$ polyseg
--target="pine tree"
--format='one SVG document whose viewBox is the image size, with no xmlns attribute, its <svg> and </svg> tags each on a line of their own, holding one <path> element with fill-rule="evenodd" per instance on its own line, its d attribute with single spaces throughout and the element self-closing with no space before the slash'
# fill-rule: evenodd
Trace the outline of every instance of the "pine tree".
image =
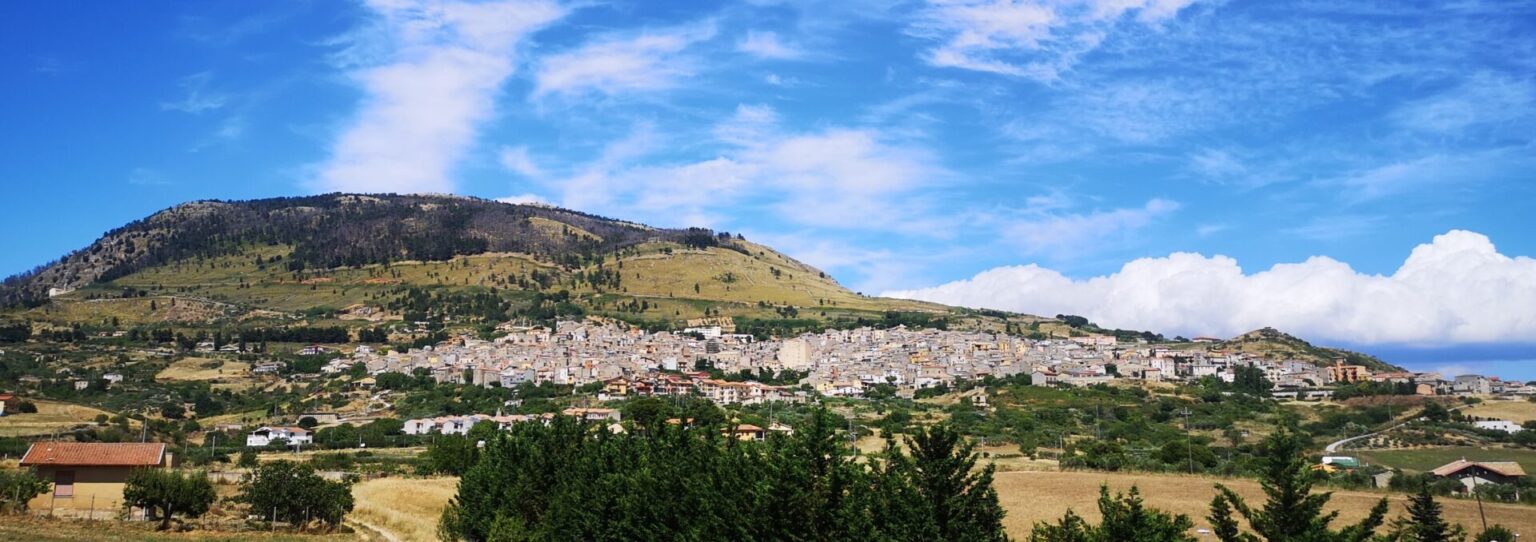
<svg viewBox="0 0 1536 542">
<path fill-rule="evenodd" d="M 1406 523 L 1401 530 L 1403 542 L 1460 542 L 1466 538 L 1460 526 L 1451 526 L 1442 517 L 1442 507 L 1434 499 L 1425 483 L 1418 493 L 1410 497 L 1407 507 L 1408 517 Z"/>
<path fill-rule="evenodd" d="M 1329 525 L 1338 515 L 1337 511 L 1325 513 L 1323 508 L 1331 498 L 1331 493 L 1312 494 L 1313 483 L 1301 438 L 1293 429 L 1283 428 L 1265 439 L 1262 452 L 1261 484 L 1267 500 L 1262 509 L 1251 509 L 1242 497 L 1223 485 L 1216 484 L 1220 499 L 1212 503 L 1213 513 L 1210 519 L 1214 526 L 1223 520 L 1235 527 L 1229 515 L 1223 519 L 1219 514 L 1228 503 L 1245 519 L 1258 538 L 1229 530 L 1222 542 L 1261 540 L 1268 542 L 1363 542 L 1370 539 L 1384 521 L 1388 506 L 1386 498 L 1378 502 L 1361 522 L 1338 531 L 1330 530 Z"/>
</svg>

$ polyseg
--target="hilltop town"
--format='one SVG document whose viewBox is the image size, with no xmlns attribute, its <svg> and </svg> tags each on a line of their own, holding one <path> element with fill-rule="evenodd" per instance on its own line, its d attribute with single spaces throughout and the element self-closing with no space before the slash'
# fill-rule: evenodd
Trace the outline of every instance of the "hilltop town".
<svg viewBox="0 0 1536 542">
<path fill-rule="evenodd" d="M 1449 380 L 1436 373 L 1377 371 L 1338 360 L 1333 366 L 1292 359 L 1270 359 L 1257 354 L 1198 348 L 1215 342 L 1204 338 L 1186 345 L 1149 344 L 1144 341 L 1122 342 L 1103 334 L 1039 340 L 1001 334 L 909 328 L 832 330 L 788 338 L 757 341 L 750 335 L 736 333 L 728 321 L 686 328 L 680 332 L 651 332 L 607 323 L 560 321 L 551 328 L 503 326 L 504 335 L 490 341 L 461 336 L 434 346 L 381 353 L 365 345 L 325 366 L 326 373 L 342 373 L 361 363 L 368 374 L 427 372 L 438 382 L 511 388 L 524 383 L 548 383 L 579 387 L 601 385 L 602 397 L 696 394 L 719 404 L 756 404 L 777 401 L 804 402 L 817 396 L 858 398 L 876 392 L 911 398 L 925 390 L 947 390 L 960 382 L 1020 377 L 1037 386 L 1082 386 L 1113 383 L 1181 383 L 1213 378 L 1231 385 L 1244 369 L 1258 370 L 1274 399 L 1324 399 L 1332 396 L 1335 385 L 1369 382 L 1411 385 L 1417 395 L 1536 394 L 1536 388 L 1481 375 L 1462 375 Z M 359 379 L 360 386 L 371 386 L 371 379 Z"/>
</svg>

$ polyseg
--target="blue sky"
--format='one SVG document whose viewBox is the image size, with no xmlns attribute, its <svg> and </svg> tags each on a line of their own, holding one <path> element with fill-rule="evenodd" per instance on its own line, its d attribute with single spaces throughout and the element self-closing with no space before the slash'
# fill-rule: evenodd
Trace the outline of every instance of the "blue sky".
<svg viewBox="0 0 1536 542">
<path fill-rule="evenodd" d="M 733 3 L 376 0 L 371 2 L 11 3 L 0 5 L 1 176 L 12 200 L 0 217 L 0 274 L 18 272 L 85 245 L 108 229 L 186 199 L 237 199 L 335 191 L 446 192 L 549 203 L 662 226 L 702 225 L 745 234 L 824 268 L 856 290 L 1049 314 L 1075 311 L 1109 324 L 1190 334 L 1227 333 L 1260 321 L 1336 343 L 1426 346 L 1536 343 L 1536 220 L 1529 215 L 1536 198 L 1536 5 L 1531 2 L 1295 2 L 1155 0 L 749 2 Z"/>
</svg>

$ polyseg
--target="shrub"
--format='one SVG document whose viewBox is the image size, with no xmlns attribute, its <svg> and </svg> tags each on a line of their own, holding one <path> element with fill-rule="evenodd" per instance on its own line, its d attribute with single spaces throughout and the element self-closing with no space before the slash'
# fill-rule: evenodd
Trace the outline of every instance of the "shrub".
<svg viewBox="0 0 1536 542">
<path fill-rule="evenodd" d="M 8 470 L 0 470 L 0 511 L 8 513 L 26 511 L 30 500 L 49 490 L 49 483 L 41 479 L 31 470 L 14 471 Z"/>
</svg>

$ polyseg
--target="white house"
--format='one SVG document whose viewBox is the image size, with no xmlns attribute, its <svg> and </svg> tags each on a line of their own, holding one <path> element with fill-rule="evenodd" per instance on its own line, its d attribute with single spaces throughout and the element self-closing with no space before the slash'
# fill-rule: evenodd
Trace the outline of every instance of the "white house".
<svg viewBox="0 0 1536 542">
<path fill-rule="evenodd" d="M 1501 431 L 1512 434 L 1517 433 L 1523 430 L 1522 426 L 1515 422 L 1507 420 L 1491 420 L 1487 421 L 1478 421 L 1474 422 L 1474 426 L 1480 429 Z"/>
<path fill-rule="evenodd" d="M 269 426 L 260 428 L 247 435 L 246 446 L 255 447 L 264 447 L 277 440 L 286 440 L 290 445 L 307 444 L 313 443 L 313 434 L 308 430 L 301 427 L 277 426 Z"/>
</svg>

